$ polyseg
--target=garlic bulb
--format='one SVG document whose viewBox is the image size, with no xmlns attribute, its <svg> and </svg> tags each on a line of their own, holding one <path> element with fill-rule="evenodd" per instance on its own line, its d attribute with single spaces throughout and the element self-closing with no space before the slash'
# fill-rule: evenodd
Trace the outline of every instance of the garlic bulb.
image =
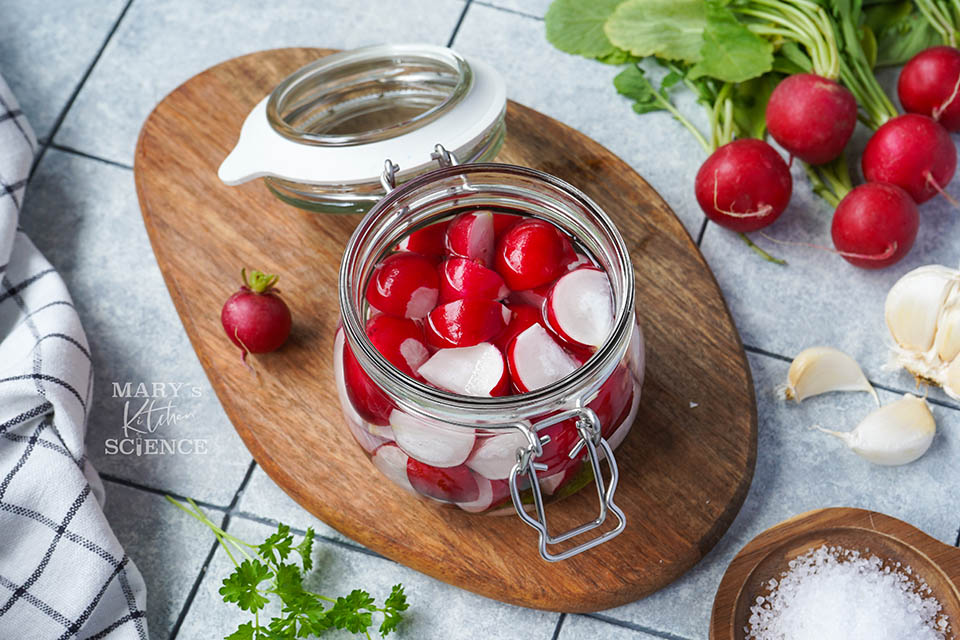
<svg viewBox="0 0 960 640">
<path fill-rule="evenodd" d="M 941 386 L 950 397 L 960 399 L 960 341 L 960 271 L 937 265 L 928 265 L 916 269 L 903 276 L 889 291 L 885 305 L 885 317 L 888 328 L 896 343 L 895 352 L 896 362 L 916 376 L 920 381 Z"/>
<path fill-rule="evenodd" d="M 843 352 L 831 347 L 818 346 L 806 349 L 796 356 L 789 369 L 785 394 L 788 399 L 795 399 L 800 402 L 809 397 L 833 391 L 865 391 L 871 393 L 879 406 L 879 398 L 858 364 L 852 357 Z"/>
<path fill-rule="evenodd" d="M 854 430 L 849 432 L 836 432 L 817 426 L 819 430 L 839 438 L 853 451 L 874 464 L 891 466 L 907 464 L 921 457 L 929 448 L 933 440 L 936 430 L 935 420 L 924 399 L 906 393 L 901 399 L 875 410 L 865 417 Z"/>
</svg>

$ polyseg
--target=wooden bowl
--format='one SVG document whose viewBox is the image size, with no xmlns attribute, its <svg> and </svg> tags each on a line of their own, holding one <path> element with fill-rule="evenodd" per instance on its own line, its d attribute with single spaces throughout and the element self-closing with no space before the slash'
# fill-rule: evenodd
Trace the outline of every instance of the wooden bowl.
<svg viewBox="0 0 960 640">
<path fill-rule="evenodd" d="M 740 551 L 728 567 L 718 588 L 712 611 L 709 636 L 711 640 L 744 640 L 752 606 L 758 597 L 767 595 L 766 583 L 786 571 L 790 561 L 822 545 L 837 546 L 876 556 L 886 563 L 901 563 L 912 568 L 915 576 L 924 580 L 942 606 L 954 630 L 960 629 L 960 595 L 957 585 L 960 580 L 960 549 L 942 543 L 909 524 L 881 513 L 851 508 L 830 508 L 800 514 L 769 529 L 757 536 Z"/>
</svg>

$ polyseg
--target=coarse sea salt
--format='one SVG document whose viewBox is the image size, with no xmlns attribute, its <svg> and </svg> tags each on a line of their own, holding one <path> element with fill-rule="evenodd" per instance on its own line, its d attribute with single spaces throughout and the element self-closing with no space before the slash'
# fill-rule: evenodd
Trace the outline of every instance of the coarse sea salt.
<svg viewBox="0 0 960 640">
<path fill-rule="evenodd" d="M 899 563 L 887 566 L 876 556 L 840 547 L 821 546 L 791 561 L 787 572 L 767 583 L 768 595 L 758 597 L 750 610 L 749 626 L 744 629 L 748 640 L 953 640 L 949 621 L 925 581 L 914 575 L 912 569 Z"/>
</svg>

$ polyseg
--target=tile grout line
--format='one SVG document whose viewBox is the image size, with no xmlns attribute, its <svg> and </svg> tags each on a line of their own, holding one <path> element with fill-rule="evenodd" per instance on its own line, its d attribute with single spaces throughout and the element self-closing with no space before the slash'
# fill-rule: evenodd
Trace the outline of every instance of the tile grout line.
<svg viewBox="0 0 960 640">
<path fill-rule="evenodd" d="M 157 495 L 162 496 L 168 495 L 182 501 L 186 500 L 188 496 L 171 491 L 161 489 L 147 485 L 142 484 L 104 472 L 98 473 L 102 479 L 110 483 L 119 485 Z M 227 512 L 228 506 L 218 505 L 207 501 L 194 499 L 194 502 L 199 506 L 221 512 Z"/>
<path fill-rule="evenodd" d="M 474 0 L 480 5 L 503 12 L 539 21 L 545 20 L 542 16 L 538 16 L 506 7 L 500 6 L 488 1 Z"/>
<path fill-rule="evenodd" d="M 745 351 L 789 363 L 792 363 L 792 358 L 750 345 L 744 343 L 743 347 Z M 868 382 L 877 389 L 900 395 L 911 392 L 881 383 L 876 382 L 868 378 Z M 948 401 L 927 397 L 926 401 L 937 406 L 960 411 L 960 406 Z"/>
<path fill-rule="evenodd" d="M 65 104 L 46 138 L 47 142 L 42 145 L 31 167 L 29 176 L 32 177 L 48 148 L 52 145 L 54 138 L 79 94 L 119 26 L 126 15 L 134 0 L 127 0 L 123 8 L 107 34 L 103 42 Z"/>
<path fill-rule="evenodd" d="M 561 613 L 559 617 L 550 640 L 558 640 L 561 630 L 567 615 L 566 613 Z"/>
<path fill-rule="evenodd" d="M 666 640 L 688 640 L 686 637 L 654 629 L 633 623 L 616 619 L 599 613 L 591 613 L 589 614 L 581 614 L 586 617 L 612 625 L 644 633 L 659 638 Z"/>
<path fill-rule="evenodd" d="M 219 545 L 219 540 L 215 539 L 193 583 L 169 636 L 169 640 L 175 640 L 198 591 L 203 579 Z M 220 528 L 224 530 L 228 528 L 231 516 L 230 511 L 234 509 L 251 478 L 256 467 L 256 460 L 251 460 L 246 472 L 228 507 L 221 521 Z"/>
<path fill-rule="evenodd" d="M 133 170 L 133 166 L 85 152 L 66 146 L 54 143 L 46 143 L 48 147 L 65 153 L 100 162 L 108 165 L 127 170 Z"/>
<path fill-rule="evenodd" d="M 452 32 L 446 44 L 447 47 L 451 47 L 461 27 L 468 10 L 473 0 L 466 0 L 466 1 Z"/>
</svg>

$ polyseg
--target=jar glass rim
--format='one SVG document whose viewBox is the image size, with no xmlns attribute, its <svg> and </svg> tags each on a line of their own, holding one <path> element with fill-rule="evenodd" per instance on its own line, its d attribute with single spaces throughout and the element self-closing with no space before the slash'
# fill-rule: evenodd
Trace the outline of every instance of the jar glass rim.
<svg viewBox="0 0 960 640">
<path fill-rule="evenodd" d="M 507 412 L 533 416 L 537 408 L 566 401 L 578 392 L 584 383 L 619 362 L 633 333 L 634 316 L 634 281 L 632 264 L 621 234 L 605 212 L 584 193 L 572 185 L 550 174 L 523 166 L 495 163 L 478 163 L 441 168 L 422 175 L 393 190 L 372 208 L 355 230 L 347 244 L 341 265 L 339 283 L 341 318 L 347 339 L 357 359 L 374 381 L 401 397 L 415 396 L 420 405 L 432 410 L 474 416 L 473 427 L 477 416 L 491 417 Z M 571 198 L 592 215 L 595 222 L 612 242 L 614 274 L 608 271 L 608 278 L 621 278 L 622 292 L 617 302 L 613 329 L 605 342 L 590 359 L 571 373 L 550 385 L 522 394 L 494 397 L 476 397 L 457 394 L 429 386 L 403 374 L 380 354 L 366 335 L 359 307 L 353 301 L 353 288 L 365 283 L 355 281 L 350 257 L 355 256 L 365 235 L 393 211 L 403 199 L 432 184 L 450 178 L 465 177 L 479 173 L 499 174 L 524 178 L 543 183 Z M 466 427 L 472 422 L 465 418 L 462 423 Z"/>
<path fill-rule="evenodd" d="M 349 146 L 370 143 L 399 136 L 421 127 L 437 119 L 463 99 L 473 84 L 473 73 L 468 61 L 451 49 L 436 45 L 413 44 L 409 45 L 375 45 L 332 54 L 324 57 L 297 70 L 276 86 L 270 95 L 266 107 L 267 118 L 270 125 L 277 133 L 295 142 L 319 146 Z M 447 95 L 440 101 L 417 114 L 382 127 L 356 132 L 337 134 L 312 132 L 290 123 L 287 117 L 292 102 L 316 85 L 336 80 L 337 74 L 364 65 L 383 73 L 383 78 L 364 77 L 366 81 L 381 85 L 387 84 L 406 65 L 424 65 L 439 77 L 443 75 L 457 78 Z"/>
</svg>

